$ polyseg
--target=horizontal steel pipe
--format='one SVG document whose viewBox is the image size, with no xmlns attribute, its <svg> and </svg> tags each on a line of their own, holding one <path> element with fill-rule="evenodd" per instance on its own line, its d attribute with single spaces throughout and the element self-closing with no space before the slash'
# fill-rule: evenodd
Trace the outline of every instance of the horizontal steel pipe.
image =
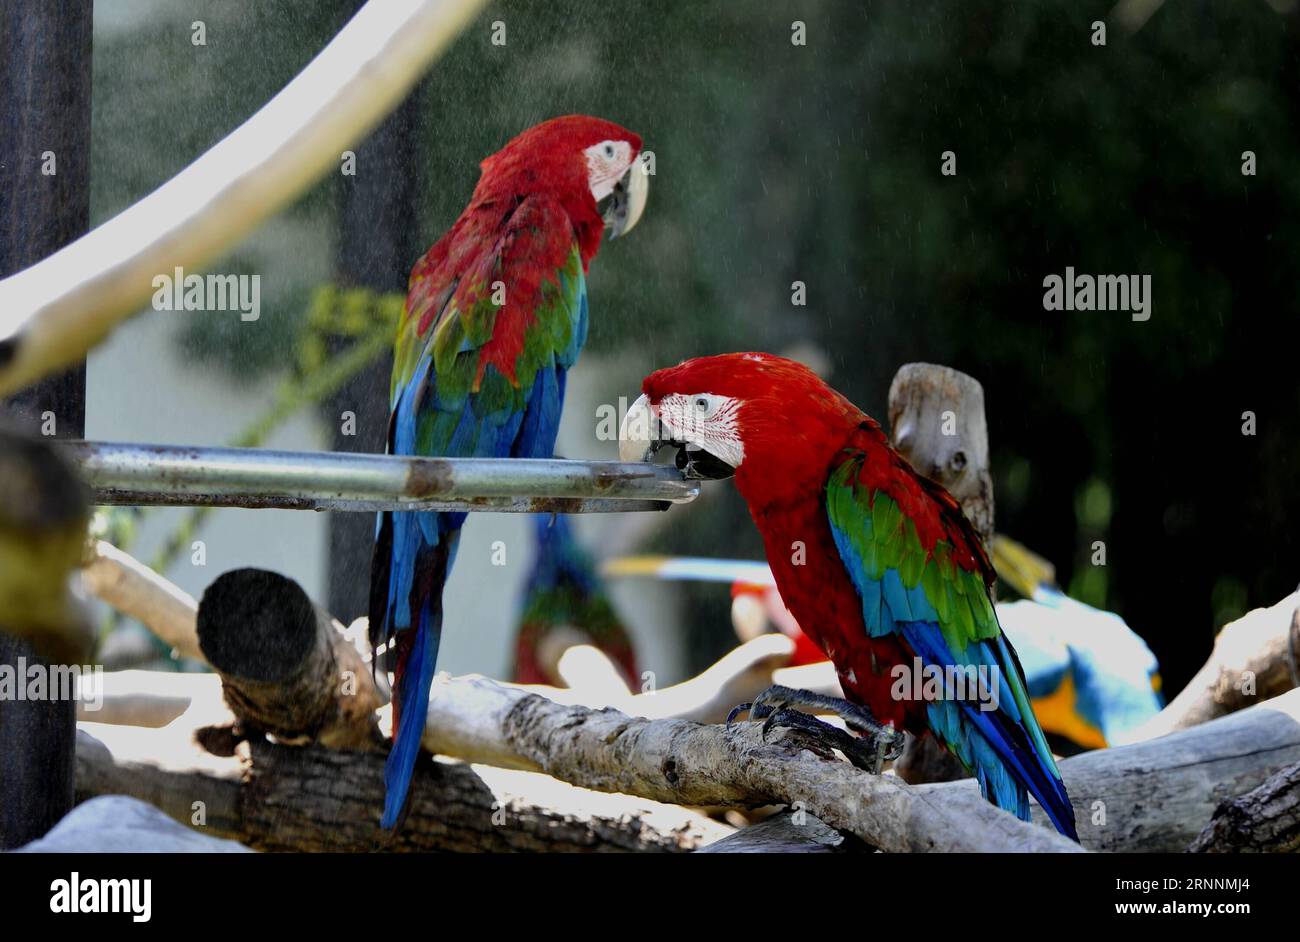
<svg viewBox="0 0 1300 942">
<path fill-rule="evenodd" d="M 70 441 L 66 445 L 100 504 L 237 507 L 342 511 L 429 510 L 563 513 L 645 511 L 695 499 L 699 485 L 685 480 L 675 469 L 647 464 L 550 459 L 410 458 L 402 456 Z"/>
</svg>

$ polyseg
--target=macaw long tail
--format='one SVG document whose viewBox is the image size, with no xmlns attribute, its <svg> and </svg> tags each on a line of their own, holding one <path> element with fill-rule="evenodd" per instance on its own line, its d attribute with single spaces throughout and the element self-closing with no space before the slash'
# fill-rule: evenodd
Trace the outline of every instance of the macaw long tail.
<svg viewBox="0 0 1300 942">
<path fill-rule="evenodd" d="M 937 623 L 913 622 L 902 625 L 905 640 L 927 665 L 943 668 L 957 663 L 995 668 L 988 676 L 997 687 L 998 699 L 987 704 L 949 696 L 927 704 L 927 716 L 931 730 L 976 777 L 986 799 L 1023 820 L 1030 820 L 1029 794 L 1033 795 L 1058 831 L 1078 843 L 1073 808 L 1031 705 L 1017 658 L 1003 637 L 971 645 L 964 660 L 958 663 L 948 651 Z M 996 701 L 997 709 L 984 709 Z"/>
<path fill-rule="evenodd" d="M 371 600 L 371 641 L 376 645 L 385 638 L 395 639 L 397 660 L 394 672 L 393 739 L 385 769 L 386 794 L 381 825 L 388 830 L 397 827 L 404 813 L 412 775 L 419 752 L 428 706 L 430 686 L 434 675 L 443 621 L 443 588 L 455 556 L 464 514 L 416 513 L 380 514 L 372 575 Z"/>
</svg>

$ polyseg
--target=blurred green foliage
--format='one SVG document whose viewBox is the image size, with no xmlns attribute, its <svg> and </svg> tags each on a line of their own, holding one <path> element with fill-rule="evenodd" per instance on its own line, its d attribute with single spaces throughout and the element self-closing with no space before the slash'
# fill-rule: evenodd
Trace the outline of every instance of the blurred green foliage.
<svg viewBox="0 0 1300 942">
<path fill-rule="evenodd" d="M 1295 588 L 1298 552 L 1288 523 L 1299 515 L 1300 385 L 1295 382 L 1295 267 L 1299 226 L 1298 23 L 1293 4 L 1166 2 L 1135 36 L 1110 23 L 1106 47 L 1093 46 L 1091 23 L 1110 14 L 1114 0 L 803 0 L 787 3 L 557 0 L 494 3 L 420 86 L 420 243 L 431 244 L 460 211 L 477 177 L 477 161 L 536 120 L 572 111 L 600 114 L 640 131 L 657 160 L 648 213 L 635 234 L 603 251 L 591 272 L 592 350 L 627 351 L 642 371 L 696 354 L 812 342 L 830 354 L 833 383 L 878 417 L 894 370 L 910 360 L 945 361 L 986 384 L 1000 527 L 1055 562 L 1063 585 L 1122 613 L 1154 646 L 1172 691 L 1203 661 L 1216 623 L 1251 606 L 1270 603 Z M 227 132 L 298 71 L 342 21 L 350 4 L 179 0 L 160 21 L 96 37 L 94 213 L 100 218 L 146 193 Z M 263 357 L 206 322 L 185 336 L 200 361 L 250 370 L 273 367 L 311 288 L 331 272 L 333 185 L 324 183 L 226 262 L 263 273 Z M 1079 272 L 1151 275 L 1154 295 L 1151 321 L 1137 324 L 1121 313 L 1043 311 L 1042 279 L 1071 265 Z M 668 549 L 715 554 L 760 552 L 740 502 L 731 496 L 680 515 Z M 720 626 L 695 642 L 700 663 L 726 647 L 726 598 L 700 588 L 693 622 Z M 189 44 L 189 21 L 207 18 L 209 45 L 198 56 Z M 1090 566 L 1093 540 L 1107 543 L 1106 571 Z M 635 392 L 640 373 L 607 390 L 611 398 Z M 958 176 L 940 175 L 941 153 L 956 153 Z M 506 22 L 507 45 L 490 44 L 491 21 Z M 807 46 L 790 44 L 794 19 L 807 23 Z M 807 284 L 808 305 L 791 305 L 791 282 Z M 1258 435 L 1241 435 L 1242 412 L 1257 413 Z M 1244 150 L 1257 154 L 1258 176 L 1241 175 Z"/>
</svg>

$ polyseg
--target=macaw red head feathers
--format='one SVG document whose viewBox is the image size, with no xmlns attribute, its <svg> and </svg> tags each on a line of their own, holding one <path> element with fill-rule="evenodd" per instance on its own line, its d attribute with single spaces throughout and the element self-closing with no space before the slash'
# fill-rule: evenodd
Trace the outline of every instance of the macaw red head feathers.
<svg viewBox="0 0 1300 942">
<path fill-rule="evenodd" d="M 676 366 L 654 372 L 643 381 L 643 394 L 626 416 L 620 451 L 625 461 L 638 457 L 632 453 L 657 440 L 684 445 L 678 465 L 703 477 L 719 477 L 734 469 L 744 490 L 743 478 L 783 476 L 792 483 L 795 477 L 824 475 L 829 460 L 855 426 L 872 421 L 805 366 L 786 358 L 762 353 L 736 353 L 688 360 Z M 647 432 L 638 442 L 636 424 L 644 423 Z"/>
<path fill-rule="evenodd" d="M 548 190 L 564 203 L 576 223 L 604 222 L 614 238 L 633 228 L 640 216 L 648 191 L 648 176 L 644 166 L 636 164 L 643 144 L 639 135 L 612 122 L 583 115 L 557 117 L 527 129 L 481 163 L 482 174 L 474 195 L 474 203 L 493 202 Z M 602 214 L 597 204 L 608 200 Z"/>
</svg>

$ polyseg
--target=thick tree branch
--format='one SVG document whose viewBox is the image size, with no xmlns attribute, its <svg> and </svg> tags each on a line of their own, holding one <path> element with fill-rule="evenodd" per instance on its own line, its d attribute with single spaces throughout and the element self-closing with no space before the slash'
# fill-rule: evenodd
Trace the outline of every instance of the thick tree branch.
<svg viewBox="0 0 1300 942">
<path fill-rule="evenodd" d="M 892 776 L 869 776 L 845 762 L 814 755 L 796 732 L 763 744 L 753 724 L 739 724 L 731 730 L 673 720 L 645 721 L 606 710 L 565 707 L 485 679 L 440 677 L 434 687 L 424 745 L 437 752 L 505 767 L 539 769 L 575 784 L 686 804 L 736 806 L 793 802 L 830 825 L 885 850 L 1062 850 L 1067 843 L 1045 828 L 1028 827 L 983 801 L 973 780 L 908 787 Z M 1278 768 L 1300 759 L 1300 691 L 1157 741 L 1088 753 L 1062 761 L 1061 770 L 1074 803 L 1084 847 L 1101 850 L 1184 850 L 1219 802 L 1256 787 Z"/>
<path fill-rule="evenodd" d="M 258 743 L 243 744 L 236 756 L 215 757 L 192 743 L 192 720 L 187 716 L 164 731 L 84 724 L 77 743 L 77 793 L 80 800 L 104 794 L 124 794 L 152 803 L 174 819 L 210 836 L 232 839 L 261 851 L 553 851 L 684 851 L 725 837 L 732 829 L 693 812 L 626 796 L 593 794 L 538 775 L 445 762 L 422 762 L 413 781 L 411 810 L 401 831 L 394 836 L 377 826 L 383 799 L 383 755 Z"/>
<path fill-rule="evenodd" d="M 676 720 L 639 720 L 614 711 L 563 705 L 480 677 L 453 679 L 440 675 L 433 687 L 424 744 L 430 751 L 509 768 L 538 769 L 564 781 L 601 791 L 616 791 L 678 804 L 744 807 L 778 802 L 801 808 L 832 827 L 851 832 L 873 846 L 892 851 L 1070 851 L 1078 848 L 1052 831 L 1024 823 L 986 803 L 977 793 L 958 793 L 940 802 L 890 776 L 870 776 L 841 760 L 812 753 L 808 739 L 789 729 L 763 744 L 756 723 L 740 723 L 728 729 Z"/>
<path fill-rule="evenodd" d="M 1275 774 L 1258 787 L 1236 798 L 1223 802 L 1215 812 L 1211 821 L 1191 845 L 1190 852 L 1199 853 L 1277 852 L 1294 853 L 1300 850 L 1300 763 L 1295 763 Z"/>
</svg>

